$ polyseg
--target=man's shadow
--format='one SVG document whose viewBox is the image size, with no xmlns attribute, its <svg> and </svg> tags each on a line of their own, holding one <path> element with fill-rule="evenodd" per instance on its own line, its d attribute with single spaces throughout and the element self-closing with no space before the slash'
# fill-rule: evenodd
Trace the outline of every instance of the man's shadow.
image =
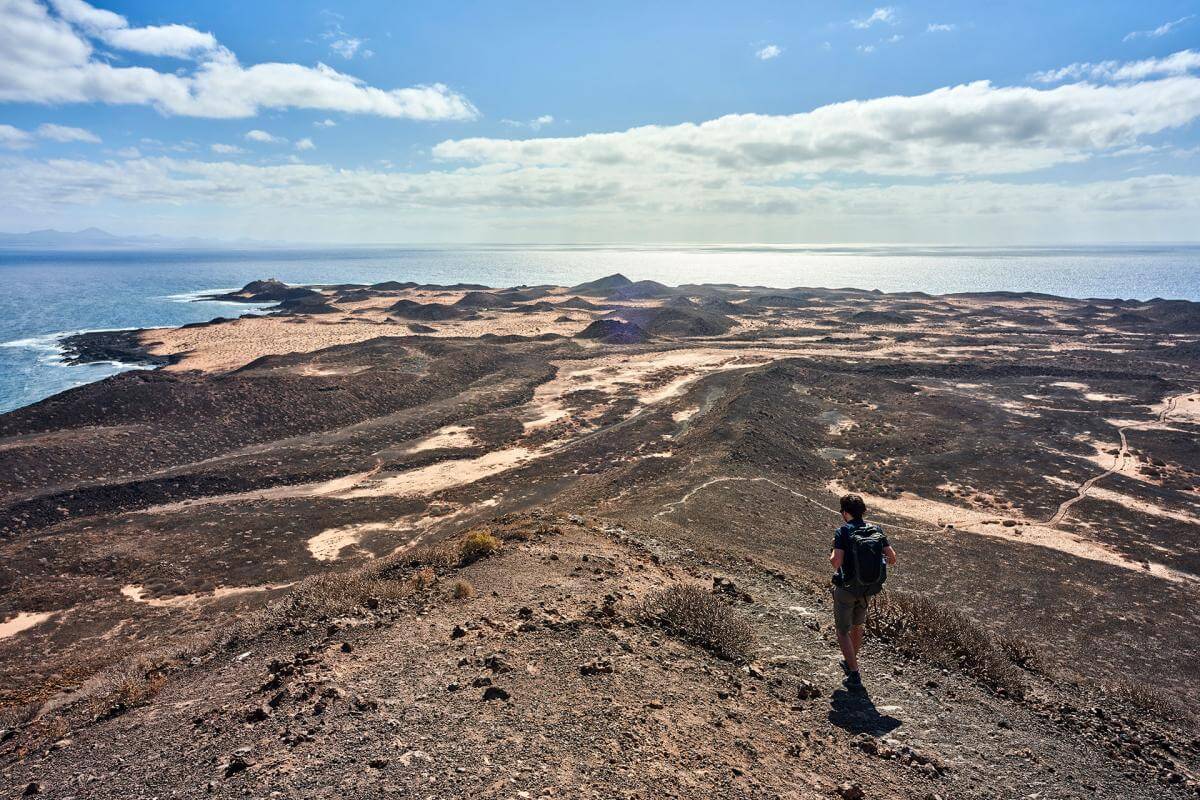
<svg viewBox="0 0 1200 800">
<path fill-rule="evenodd" d="M 900 720 L 889 715 L 879 713 L 865 689 L 850 691 L 840 689 L 833 691 L 829 716 L 831 723 L 853 734 L 867 733 L 873 736 L 880 736 L 890 732 L 903 724 Z"/>
</svg>

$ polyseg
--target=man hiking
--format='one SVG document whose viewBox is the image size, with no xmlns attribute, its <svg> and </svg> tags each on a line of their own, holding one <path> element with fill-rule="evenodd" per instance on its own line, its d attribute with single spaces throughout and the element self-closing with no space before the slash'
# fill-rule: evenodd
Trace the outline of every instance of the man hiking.
<svg viewBox="0 0 1200 800">
<path fill-rule="evenodd" d="M 861 688 L 857 655 L 861 647 L 868 608 L 868 598 L 880 591 L 886 578 L 886 565 L 896 565 L 896 554 L 880 527 L 864 521 L 865 503 L 859 495 L 848 494 L 840 498 L 840 508 L 844 523 L 835 534 L 830 562 L 835 572 L 832 578 L 832 591 L 834 607 L 834 620 L 838 642 L 844 658 L 842 665 L 847 674 L 845 685 L 849 688 Z"/>
</svg>

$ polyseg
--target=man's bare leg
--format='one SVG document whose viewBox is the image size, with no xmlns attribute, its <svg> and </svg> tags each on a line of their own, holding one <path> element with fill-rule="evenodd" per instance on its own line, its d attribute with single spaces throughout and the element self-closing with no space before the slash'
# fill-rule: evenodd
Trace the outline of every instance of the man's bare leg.
<svg viewBox="0 0 1200 800">
<path fill-rule="evenodd" d="M 857 670 L 857 655 L 861 650 L 864 633 L 864 626 L 860 625 L 852 626 L 849 636 L 853 647 L 855 658 L 855 665 L 852 669 Z"/>
<path fill-rule="evenodd" d="M 861 626 L 855 626 L 849 633 L 836 632 L 838 643 L 849 671 L 854 672 L 858 672 L 857 651 L 853 638 L 854 631 L 859 631 L 858 640 L 861 644 Z"/>
</svg>

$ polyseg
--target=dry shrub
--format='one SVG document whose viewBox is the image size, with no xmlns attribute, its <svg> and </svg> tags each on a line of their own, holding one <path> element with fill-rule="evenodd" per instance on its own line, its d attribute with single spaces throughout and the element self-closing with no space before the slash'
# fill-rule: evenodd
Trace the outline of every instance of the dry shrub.
<svg viewBox="0 0 1200 800">
<path fill-rule="evenodd" d="M 866 626 L 871 634 L 894 644 L 902 653 L 929 661 L 940 667 L 964 670 L 986 685 L 1015 697 L 1024 697 L 1026 685 L 1021 670 L 1011 654 L 1019 650 L 1015 640 L 1001 639 L 975 620 L 924 596 L 890 591 L 877 596 Z"/>
<path fill-rule="evenodd" d="M 433 586 L 437 579 L 436 573 L 431 567 L 423 567 L 415 571 L 413 578 L 413 586 L 416 591 L 424 591 Z"/>
<path fill-rule="evenodd" d="M 1179 723 L 1193 735 L 1200 734 L 1200 715 L 1177 697 L 1163 690 L 1141 682 L 1117 681 L 1094 686 L 1093 691 L 1111 708 L 1136 718 L 1148 715 L 1162 721 Z"/>
<path fill-rule="evenodd" d="M 166 681 L 162 664 L 158 661 L 138 656 L 114 666 L 100 676 L 100 688 L 91 701 L 91 706 L 98 718 L 110 718 L 147 704 L 159 693 Z"/>
<path fill-rule="evenodd" d="M 501 540 L 486 531 L 477 531 L 469 534 L 464 538 L 460 546 L 459 551 L 462 565 L 467 565 L 498 552 L 502 546 Z"/>
<path fill-rule="evenodd" d="M 20 727 L 29 723 L 34 719 L 43 704 L 39 701 L 8 704 L 0 707 L 0 729 L 11 729 Z"/>
<path fill-rule="evenodd" d="M 457 600 L 468 599 L 474 596 L 476 592 L 473 586 L 468 582 L 464 580 L 459 580 L 454 583 L 452 591 L 452 597 Z"/>
<path fill-rule="evenodd" d="M 734 661 L 744 661 L 750 656 L 755 642 L 754 628 L 746 617 L 700 586 L 680 583 L 653 592 L 647 596 L 637 609 L 637 615 L 644 621 L 661 625 L 670 632 L 708 649 L 720 657 Z"/>
</svg>

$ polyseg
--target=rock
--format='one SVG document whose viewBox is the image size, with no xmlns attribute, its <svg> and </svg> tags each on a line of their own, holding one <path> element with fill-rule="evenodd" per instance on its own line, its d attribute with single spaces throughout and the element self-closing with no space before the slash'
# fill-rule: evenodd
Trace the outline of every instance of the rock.
<svg viewBox="0 0 1200 800">
<path fill-rule="evenodd" d="M 266 705 L 258 705 L 248 710 L 245 714 L 245 719 L 249 722 L 260 722 L 269 718 L 271 714 L 271 708 Z"/>
<path fill-rule="evenodd" d="M 24 789 L 23 794 L 28 796 L 31 795 L 41 794 L 45 788 L 43 784 L 35 781 L 27 784 Z"/>
<path fill-rule="evenodd" d="M 819 687 L 812 682 L 807 680 L 801 680 L 797 687 L 797 697 L 801 700 L 808 700 L 816 698 L 821 695 L 821 691 Z"/>
<path fill-rule="evenodd" d="M 837 789 L 838 796 L 845 800 L 864 800 L 865 794 L 859 785 L 854 783 L 845 783 L 840 785 Z"/>
<path fill-rule="evenodd" d="M 508 701 L 511 697 L 510 693 L 498 686 L 488 686 L 485 690 L 482 696 L 482 701 L 490 701 L 495 700 Z"/>
<path fill-rule="evenodd" d="M 224 765 L 223 770 L 225 777 L 229 777 L 235 774 L 247 770 L 256 763 L 250 755 L 251 748 L 245 747 L 235 751 Z"/>
<path fill-rule="evenodd" d="M 602 658 L 597 658 L 580 666 L 580 671 L 582 675 L 587 676 L 602 674 L 612 674 L 614 671 L 614 666 L 610 660 Z"/>
<path fill-rule="evenodd" d="M 368 766 L 374 769 L 384 769 L 389 763 L 388 759 L 384 758 L 377 758 L 372 759 L 368 762 Z"/>
<path fill-rule="evenodd" d="M 451 638 L 452 640 L 461 638 L 466 636 L 468 631 L 460 625 L 455 625 L 451 632 Z"/>
<path fill-rule="evenodd" d="M 485 658 L 482 665 L 494 673 L 499 673 L 508 672 L 512 670 L 511 666 L 507 664 L 499 654 L 492 654 Z"/>
<path fill-rule="evenodd" d="M 339 649 L 344 653 L 351 653 L 354 649 L 352 645 L 348 642 L 343 641 Z"/>
</svg>

